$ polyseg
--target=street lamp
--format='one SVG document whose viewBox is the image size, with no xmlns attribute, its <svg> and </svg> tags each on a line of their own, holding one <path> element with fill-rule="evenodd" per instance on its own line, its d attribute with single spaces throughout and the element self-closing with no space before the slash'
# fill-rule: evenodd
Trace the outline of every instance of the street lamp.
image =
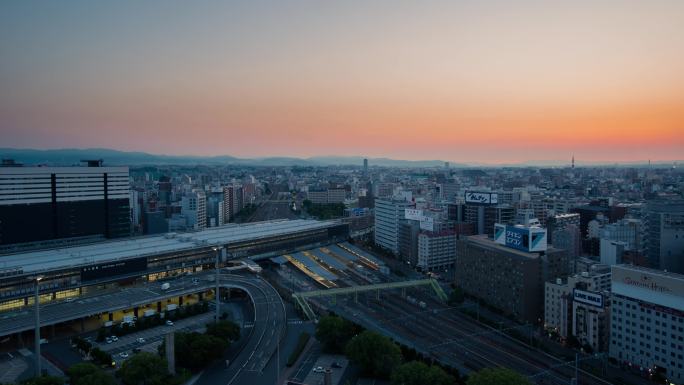
<svg viewBox="0 0 684 385">
<path fill-rule="evenodd" d="M 215 302 L 216 300 L 215 308 L 216 306 L 215 322 L 218 323 L 219 321 L 219 314 L 220 310 L 219 309 L 220 300 L 219 295 L 220 291 L 219 284 L 219 255 L 222 248 L 223 250 L 223 246 L 212 247 L 214 251 L 216 256 L 215 265 L 215 279 L 216 283 L 215 294 Z"/>
<path fill-rule="evenodd" d="M 30 277 L 31 280 L 35 282 L 35 296 L 34 300 L 35 316 L 35 329 L 34 333 L 35 337 L 35 353 L 36 377 L 40 377 L 42 372 L 41 367 L 41 351 L 40 324 L 39 301 L 39 283 L 44 277 L 41 275 L 39 275 L 34 277 Z"/>
</svg>

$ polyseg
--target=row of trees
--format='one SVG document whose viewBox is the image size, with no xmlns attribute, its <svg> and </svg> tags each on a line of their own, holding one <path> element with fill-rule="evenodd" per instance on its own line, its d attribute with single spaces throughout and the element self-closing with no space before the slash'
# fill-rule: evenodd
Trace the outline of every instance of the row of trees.
<svg viewBox="0 0 684 385">
<path fill-rule="evenodd" d="M 230 321 L 224 320 L 217 323 L 209 323 L 205 333 L 200 333 L 192 332 L 188 333 L 182 332 L 176 332 L 174 336 L 174 344 L 176 365 L 192 372 L 200 371 L 212 362 L 222 357 L 225 350 L 229 347 L 230 343 L 240 338 L 240 329 L 238 325 Z M 159 348 L 160 355 L 164 356 L 166 348 L 164 341 Z"/>
<path fill-rule="evenodd" d="M 337 354 L 344 353 L 354 364 L 358 365 L 363 374 L 381 379 L 390 379 L 392 385 L 421 385 L 425 384 L 444 385 L 462 384 L 464 381 L 455 369 L 443 368 L 415 351 L 405 347 L 401 347 L 390 339 L 380 334 L 370 331 L 365 331 L 359 326 L 342 318 L 333 315 L 320 318 L 316 331 L 316 337 L 321 343 L 324 351 Z M 485 369 L 470 376 L 464 384 L 470 385 L 527 385 L 531 384 L 525 377 L 511 370 L 503 368 Z"/>
<path fill-rule="evenodd" d="M 314 204 L 309 200 L 305 200 L 301 203 L 308 214 L 322 220 L 342 217 L 344 213 L 345 205 L 342 203 L 318 204 Z"/>
</svg>

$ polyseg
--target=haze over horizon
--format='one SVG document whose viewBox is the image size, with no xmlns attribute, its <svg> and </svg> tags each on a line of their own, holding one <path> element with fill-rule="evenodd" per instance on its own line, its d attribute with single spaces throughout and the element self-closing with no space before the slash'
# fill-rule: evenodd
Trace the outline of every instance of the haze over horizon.
<svg viewBox="0 0 684 385">
<path fill-rule="evenodd" d="M 650 2 L 605 0 L 566 3 L 508 2 L 504 1 L 405 3 L 383 1 L 373 2 L 309 3 L 303 2 L 193 3 L 192 7 L 169 1 L 95 3 L 88 1 L 59 2 L 11 1 L 0 3 L 0 86 L 9 92 L 0 93 L 0 146 L 20 148 L 107 148 L 163 154 L 228 155 L 239 157 L 363 156 L 413 160 L 439 159 L 464 163 L 517 163 L 542 159 L 569 160 L 572 155 L 584 162 L 666 161 L 684 159 L 684 47 L 679 40 L 684 34 L 684 2 L 663 0 Z"/>
</svg>

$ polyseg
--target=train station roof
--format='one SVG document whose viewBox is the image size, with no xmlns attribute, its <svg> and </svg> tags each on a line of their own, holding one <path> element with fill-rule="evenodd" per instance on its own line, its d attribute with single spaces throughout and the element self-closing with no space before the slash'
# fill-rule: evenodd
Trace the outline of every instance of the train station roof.
<svg viewBox="0 0 684 385">
<path fill-rule="evenodd" d="M 230 224 L 198 231 L 182 233 L 171 233 L 102 241 L 86 244 L 29 251 L 0 255 L 0 277 L 89 265 L 104 262 L 115 261 L 202 248 L 213 246 L 223 246 L 235 243 L 268 238 L 327 228 L 340 223 L 334 221 L 298 220 L 275 220 L 270 221 L 241 224 Z"/>
</svg>

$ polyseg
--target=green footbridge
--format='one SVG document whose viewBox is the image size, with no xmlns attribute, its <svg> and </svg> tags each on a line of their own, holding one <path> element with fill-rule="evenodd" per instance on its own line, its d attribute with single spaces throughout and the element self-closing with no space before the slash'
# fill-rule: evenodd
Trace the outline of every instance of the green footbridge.
<svg viewBox="0 0 684 385">
<path fill-rule="evenodd" d="M 300 307 L 309 320 L 317 320 L 317 316 L 307 301 L 309 298 L 344 295 L 356 295 L 361 292 L 377 291 L 379 297 L 380 290 L 403 289 L 413 287 L 428 286 L 433 289 L 439 299 L 446 302 L 448 297 L 435 279 L 423 279 L 419 280 L 414 280 L 395 282 L 376 284 L 363 285 L 330 289 L 318 290 L 294 293 L 292 295 L 296 305 Z"/>
</svg>

